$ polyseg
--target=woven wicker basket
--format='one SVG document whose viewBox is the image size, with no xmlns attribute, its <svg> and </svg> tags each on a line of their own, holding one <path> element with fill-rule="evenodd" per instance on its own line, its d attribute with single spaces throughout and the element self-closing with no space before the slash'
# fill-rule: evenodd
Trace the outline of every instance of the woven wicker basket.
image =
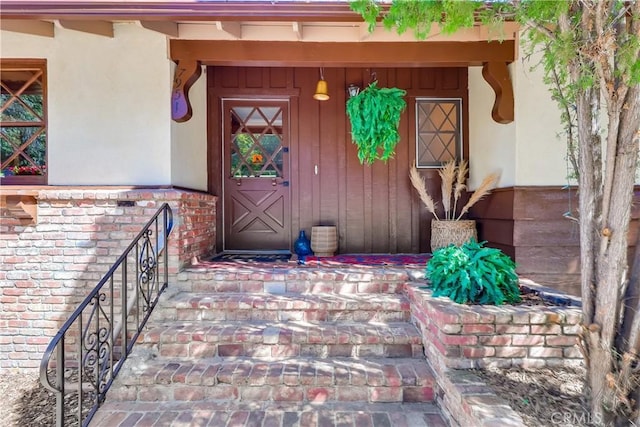
<svg viewBox="0 0 640 427">
<path fill-rule="evenodd" d="M 453 244 L 459 246 L 471 239 L 477 239 L 476 223 L 475 220 L 431 220 L 431 249 L 434 251 L 440 248 Z"/>
</svg>

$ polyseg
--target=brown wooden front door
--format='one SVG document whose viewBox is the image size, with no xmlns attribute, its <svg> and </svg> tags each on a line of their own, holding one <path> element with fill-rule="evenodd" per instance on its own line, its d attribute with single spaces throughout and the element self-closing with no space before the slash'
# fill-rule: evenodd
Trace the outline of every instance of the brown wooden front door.
<svg viewBox="0 0 640 427">
<path fill-rule="evenodd" d="M 223 100 L 223 145 L 224 155 L 223 170 L 224 196 L 224 250 L 284 250 L 290 248 L 291 242 L 289 168 L 289 110 L 287 101 L 229 100 Z"/>
</svg>

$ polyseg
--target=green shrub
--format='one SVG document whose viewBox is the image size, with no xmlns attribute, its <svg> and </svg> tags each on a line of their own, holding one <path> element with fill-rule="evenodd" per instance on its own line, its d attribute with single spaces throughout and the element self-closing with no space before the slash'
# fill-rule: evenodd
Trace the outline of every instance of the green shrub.
<svg viewBox="0 0 640 427">
<path fill-rule="evenodd" d="M 500 305 L 506 303 L 515 303 L 520 301 L 520 294 L 514 262 L 505 254 L 498 249 L 483 247 L 485 242 L 479 243 L 473 240 L 458 247 L 451 245 L 434 251 L 433 256 L 429 261 L 426 268 L 427 276 L 430 280 L 434 296 L 446 296 L 458 303 L 473 303 L 489 305 Z"/>
</svg>

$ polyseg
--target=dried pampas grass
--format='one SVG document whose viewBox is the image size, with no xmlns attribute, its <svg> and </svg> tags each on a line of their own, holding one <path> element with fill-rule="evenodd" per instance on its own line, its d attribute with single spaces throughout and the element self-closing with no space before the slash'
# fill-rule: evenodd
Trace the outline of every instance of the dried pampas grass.
<svg viewBox="0 0 640 427">
<path fill-rule="evenodd" d="M 456 214 L 458 201 L 462 198 L 464 191 L 468 189 L 466 182 L 469 169 L 467 161 L 463 159 L 458 166 L 454 161 L 448 162 L 438 171 L 441 178 L 442 202 L 444 210 L 444 216 L 443 220 L 460 220 L 463 215 L 467 213 L 472 206 L 484 197 L 489 194 L 498 182 L 500 175 L 497 173 L 493 173 L 485 177 L 479 187 L 473 193 L 458 215 Z M 440 220 L 436 212 L 436 208 L 437 204 L 429 194 L 424 180 L 414 164 L 411 168 L 409 173 L 411 182 L 428 211 L 433 214 L 436 220 Z"/>
<path fill-rule="evenodd" d="M 414 164 L 410 171 L 410 179 L 412 184 L 417 191 L 421 200 L 425 205 L 428 211 L 433 214 L 436 219 L 439 220 L 436 211 L 436 204 L 433 199 L 428 193 L 426 189 L 426 185 L 424 179 L 419 173 L 417 169 Z"/>
<path fill-rule="evenodd" d="M 498 173 L 492 173 L 485 177 L 480 185 L 474 192 L 471 196 L 469 200 L 462 209 L 460 215 L 456 218 L 458 220 L 476 203 L 484 197 L 489 194 L 498 181 L 500 176 Z"/>
<path fill-rule="evenodd" d="M 466 181 L 468 172 L 468 164 L 466 160 L 462 160 L 458 166 L 457 173 L 456 182 L 454 188 L 454 200 L 453 215 L 455 215 L 456 210 L 458 201 L 462 195 L 463 191 L 467 189 Z"/>
<path fill-rule="evenodd" d="M 444 211 L 444 219 L 453 219 L 455 213 L 451 211 L 451 200 L 453 187 L 456 176 L 456 165 L 455 161 L 448 161 L 438 172 L 441 179 L 441 184 L 442 200 Z"/>
</svg>

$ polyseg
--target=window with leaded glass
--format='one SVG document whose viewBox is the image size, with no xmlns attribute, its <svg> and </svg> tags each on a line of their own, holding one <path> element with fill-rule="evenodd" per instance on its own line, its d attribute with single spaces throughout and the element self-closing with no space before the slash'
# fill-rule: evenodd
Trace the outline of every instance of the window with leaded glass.
<svg viewBox="0 0 640 427">
<path fill-rule="evenodd" d="M 232 108 L 232 127 L 231 164 L 231 174 L 234 178 L 255 177 L 277 178 L 282 176 L 283 162 L 282 128 L 283 124 L 282 108 L 273 106 L 251 107 L 240 106 Z"/>
<path fill-rule="evenodd" d="M 46 103 L 46 60 L 2 59 L 0 63 L 0 107 L 1 183 L 6 184 L 46 184 L 47 166 Z"/>
<path fill-rule="evenodd" d="M 417 98 L 416 103 L 416 162 L 418 168 L 439 168 L 445 163 L 452 160 L 460 161 L 463 157 L 462 118 L 462 100 L 458 98 L 454 99 L 432 98 Z"/>
</svg>

